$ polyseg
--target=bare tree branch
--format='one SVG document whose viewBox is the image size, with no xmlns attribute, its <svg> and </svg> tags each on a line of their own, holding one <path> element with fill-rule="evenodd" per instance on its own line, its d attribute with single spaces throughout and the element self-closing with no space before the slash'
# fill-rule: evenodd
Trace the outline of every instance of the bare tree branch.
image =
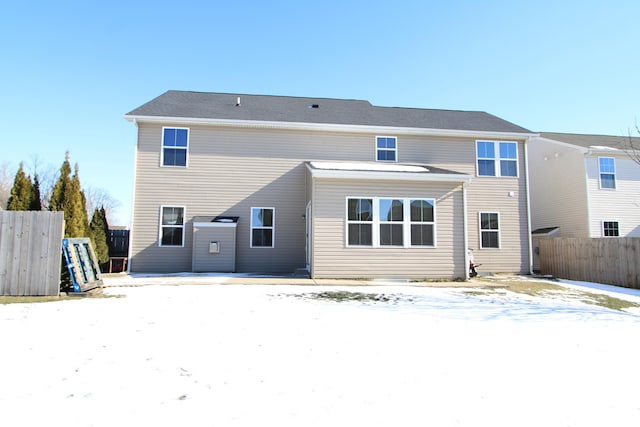
<svg viewBox="0 0 640 427">
<path fill-rule="evenodd" d="M 94 210 L 104 207 L 108 223 L 113 224 L 114 216 L 121 203 L 116 199 L 105 189 L 96 187 L 87 187 L 83 189 L 86 199 L 86 205 L 89 217 L 93 214 Z"/>
<path fill-rule="evenodd" d="M 622 148 L 629 157 L 640 166 L 640 137 L 633 137 L 631 134 L 631 129 L 628 132 L 628 137 L 624 138 L 621 144 Z M 635 128 L 636 132 L 640 135 L 640 128 L 636 120 Z"/>
</svg>

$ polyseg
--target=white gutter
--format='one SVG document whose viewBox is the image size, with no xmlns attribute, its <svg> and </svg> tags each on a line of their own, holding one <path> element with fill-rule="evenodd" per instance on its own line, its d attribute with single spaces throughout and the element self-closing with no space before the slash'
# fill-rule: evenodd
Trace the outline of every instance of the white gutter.
<svg viewBox="0 0 640 427">
<path fill-rule="evenodd" d="M 593 237 L 592 229 L 591 216 L 591 201 L 590 203 L 591 195 L 590 184 L 589 180 L 588 161 L 588 156 L 585 154 L 583 163 L 584 165 L 585 189 L 586 191 L 587 225 L 588 235 L 589 238 Z"/>
<path fill-rule="evenodd" d="M 226 119 L 200 118 L 175 117 L 167 116 L 148 116 L 124 115 L 125 119 L 132 122 L 165 123 L 188 125 L 206 125 L 249 128 L 299 130 L 342 132 L 379 133 L 383 134 L 406 135 L 422 135 L 476 138 L 511 139 L 520 140 L 524 138 L 537 137 L 537 133 L 504 132 L 423 128 L 384 126 L 339 124 L 268 121 Z"/>
<path fill-rule="evenodd" d="M 461 182 L 466 183 L 471 182 L 473 176 L 464 174 L 442 174 L 423 172 L 425 173 L 407 172 L 388 172 L 374 171 L 352 170 L 335 170 L 315 169 L 308 165 L 306 167 L 310 170 L 312 177 L 316 178 L 333 179 L 357 179 L 388 180 L 415 181 Z"/>
<path fill-rule="evenodd" d="M 528 153 L 528 143 L 530 139 L 529 139 L 524 142 L 525 168 L 525 182 L 526 202 L 527 224 L 528 255 L 529 257 L 529 274 L 533 275 L 533 249 L 532 236 L 531 213 L 530 199 L 529 176 Z"/>
</svg>

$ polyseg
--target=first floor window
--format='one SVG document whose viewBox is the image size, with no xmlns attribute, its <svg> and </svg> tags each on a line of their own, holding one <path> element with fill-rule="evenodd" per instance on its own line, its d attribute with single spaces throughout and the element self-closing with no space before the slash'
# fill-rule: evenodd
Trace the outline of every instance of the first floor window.
<svg viewBox="0 0 640 427">
<path fill-rule="evenodd" d="M 347 198 L 347 246 L 385 247 L 402 247 L 435 246 L 435 201 L 430 199 L 381 198 Z"/>
<path fill-rule="evenodd" d="M 603 224 L 603 235 L 606 237 L 619 237 L 619 223 L 616 221 L 604 221 Z"/>
<path fill-rule="evenodd" d="M 160 236 L 160 246 L 184 246 L 184 217 L 185 207 L 166 206 L 161 206 L 161 213 Z"/>
<path fill-rule="evenodd" d="M 189 129 L 185 128 L 163 128 L 162 151 L 162 166 L 169 166 L 186 167 L 187 163 L 187 157 L 189 133 Z"/>
<path fill-rule="evenodd" d="M 403 233 L 404 209 L 403 200 L 395 199 L 379 199 L 379 205 L 380 239 L 380 246 L 403 246 Z"/>
<path fill-rule="evenodd" d="M 348 243 L 351 246 L 372 246 L 373 206 L 373 199 L 369 198 L 350 198 L 347 202 Z"/>
<path fill-rule="evenodd" d="M 411 246 L 434 246 L 434 218 L 435 204 L 433 200 L 425 199 L 418 200 L 411 200 L 410 204 L 411 238 Z"/>
<path fill-rule="evenodd" d="M 494 212 L 481 212 L 480 215 L 481 244 L 481 248 L 499 248 L 499 214 Z"/>
<path fill-rule="evenodd" d="M 274 213 L 274 208 L 252 207 L 251 210 L 251 240 L 250 244 L 251 248 L 260 247 L 274 248 L 274 226 L 275 222 Z"/>
</svg>

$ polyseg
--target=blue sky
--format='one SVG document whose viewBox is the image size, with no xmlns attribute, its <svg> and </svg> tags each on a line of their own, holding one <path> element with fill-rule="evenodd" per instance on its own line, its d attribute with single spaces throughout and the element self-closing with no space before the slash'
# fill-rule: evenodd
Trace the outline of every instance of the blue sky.
<svg viewBox="0 0 640 427">
<path fill-rule="evenodd" d="M 122 204 L 116 213 L 116 224 L 129 224 L 136 129 L 121 116 L 169 89 L 262 94 L 365 99 L 376 105 L 486 111 L 534 131 L 549 131 L 604 134 L 626 134 L 640 114 L 640 2 L 634 1 L 421 1 L 234 1 L 114 1 L 100 3 L 62 0 L 52 1 L 4 2 L 0 8 L 0 118 L 3 148 L 0 164 L 8 163 L 13 174 L 22 160 L 30 172 L 37 157 L 39 168 L 59 168 L 68 149 L 73 163 L 79 163 L 82 186 L 106 190 Z"/>
</svg>

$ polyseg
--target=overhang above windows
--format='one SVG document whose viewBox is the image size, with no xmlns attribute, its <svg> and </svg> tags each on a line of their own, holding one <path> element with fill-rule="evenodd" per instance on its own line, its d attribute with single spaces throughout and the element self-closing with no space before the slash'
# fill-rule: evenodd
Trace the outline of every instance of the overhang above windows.
<svg viewBox="0 0 640 427">
<path fill-rule="evenodd" d="M 386 180 L 413 181 L 437 181 L 467 183 L 471 182 L 473 177 L 469 175 L 449 170 L 423 165 L 415 165 L 392 163 L 354 162 L 324 162 L 313 161 L 306 164 L 313 178 L 337 179 Z"/>
</svg>

